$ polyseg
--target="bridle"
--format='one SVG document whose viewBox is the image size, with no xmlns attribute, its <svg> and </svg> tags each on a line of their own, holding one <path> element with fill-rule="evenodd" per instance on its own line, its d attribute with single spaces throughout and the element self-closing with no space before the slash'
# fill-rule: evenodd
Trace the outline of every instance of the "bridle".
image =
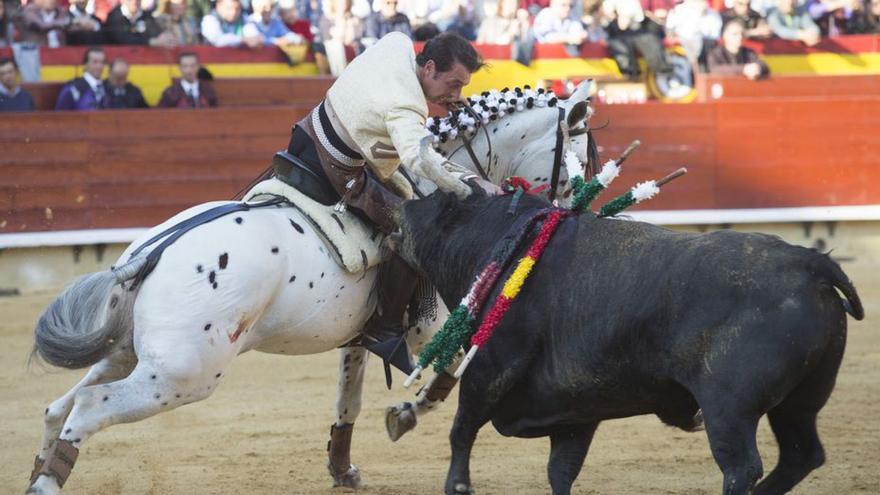
<svg viewBox="0 0 880 495">
<path fill-rule="evenodd" d="M 585 124 L 582 128 L 570 129 L 565 119 L 565 108 L 559 105 L 556 126 L 556 140 L 550 186 L 548 197 L 551 202 L 557 199 L 558 188 L 564 156 L 564 145 L 570 138 L 586 134 L 588 138 L 588 160 L 584 172 L 594 175 L 598 166 L 598 158 L 590 127 Z M 489 181 L 488 174 L 481 164 L 472 146 L 473 139 L 463 134 L 462 136 L 463 144 L 450 153 L 450 157 L 463 147 L 468 154 L 477 171 L 484 180 Z M 480 125 L 487 140 L 488 154 L 487 168 L 491 171 L 493 157 L 491 139 L 486 125 Z M 479 122 L 481 118 L 469 104 L 461 107 L 472 117 Z"/>
</svg>

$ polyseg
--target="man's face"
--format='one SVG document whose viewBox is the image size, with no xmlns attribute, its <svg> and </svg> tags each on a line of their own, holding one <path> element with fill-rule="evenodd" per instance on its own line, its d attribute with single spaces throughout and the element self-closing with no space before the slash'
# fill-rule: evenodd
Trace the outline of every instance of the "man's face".
<svg viewBox="0 0 880 495">
<path fill-rule="evenodd" d="M 271 14 L 273 5 L 271 0 L 252 0 L 252 7 L 254 12 L 264 16 Z"/>
<path fill-rule="evenodd" d="M 57 5 L 57 0 L 37 0 L 36 4 L 43 10 L 47 11 L 55 9 Z"/>
<path fill-rule="evenodd" d="M 572 4 L 572 0 L 553 0 L 552 5 L 555 9 L 557 14 L 558 14 L 559 18 L 564 19 L 568 18 L 571 12 Z"/>
<path fill-rule="evenodd" d="M 101 52 L 90 52 L 85 66 L 85 71 L 87 72 L 97 79 L 101 78 L 106 65 L 106 55 Z"/>
<path fill-rule="evenodd" d="M 0 83 L 8 89 L 11 90 L 16 86 L 16 82 L 17 75 L 16 70 L 12 62 L 8 62 L 0 66 Z"/>
<path fill-rule="evenodd" d="M 108 78 L 113 86 L 119 87 L 123 87 L 127 81 L 129 72 L 129 66 L 126 62 L 118 61 L 111 66 Z"/>
<path fill-rule="evenodd" d="M 435 64 L 433 60 L 428 60 L 421 72 L 420 81 L 423 91 L 427 100 L 433 103 L 443 105 L 447 105 L 461 98 L 461 91 L 470 81 L 471 75 L 468 71 L 461 63 L 455 62 L 450 69 L 444 72 L 437 72 Z"/>
<path fill-rule="evenodd" d="M 397 14 L 397 10 L 398 0 L 385 0 L 382 6 L 381 11 L 382 15 L 387 18 L 392 17 Z"/>
<path fill-rule="evenodd" d="M 125 6 L 127 10 L 133 14 L 139 11 L 140 5 L 140 0 L 122 0 L 123 5 Z"/>
<path fill-rule="evenodd" d="M 731 23 L 725 29 L 723 33 L 723 42 L 726 50 L 731 53 L 737 53 L 742 46 L 743 36 L 743 29 L 739 24 Z"/>
<path fill-rule="evenodd" d="M 88 2 L 88 0 L 71 0 L 70 3 L 71 4 L 77 7 L 78 10 L 84 11 L 87 6 Z"/>
<path fill-rule="evenodd" d="M 219 0 L 216 5 L 217 12 L 222 19 L 227 22 L 235 22 L 239 17 L 241 9 L 240 4 L 238 0 Z"/>
<path fill-rule="evenodd" d="M 749 0 L 735 0 L 733 5 L 734 11 L 737 15 L 747 15 L 750 5 Z"/>
<path fill-rule="evenodd" d="M 196 81 L 198 72 L 200 65 L 197 58 L 193 56 L 186 56 L 181 58 L 179 67 L 182 79 L 192 83 Z"/>
</svg>

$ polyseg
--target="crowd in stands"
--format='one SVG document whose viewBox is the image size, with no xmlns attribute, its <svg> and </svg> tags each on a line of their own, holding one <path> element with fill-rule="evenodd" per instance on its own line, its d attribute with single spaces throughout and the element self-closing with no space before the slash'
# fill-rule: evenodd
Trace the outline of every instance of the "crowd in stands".
<svg viewBox="0 0 880 495">
<path fill-rule="evenodd" d="M 392 30 L 402 32 L 421 42 L 441 32 L 453 31 L 477 43 L 510 45 L 513 59 L 528 64 L 536 43 L 563 43 L 575 57 L 584 43 L 604 42 L 623 75 L 634 80 L 641 77 L 635 55 L 642 54 L 652 71 L 669 72 L 663 41 L 679 44 L 690 61 L 701 70 L 740 73 L 752 79 L 767 75 L 767 67 L 741 41 L 776 37 L 815 46 L 822 38 L 850 34 L 880 33 L 880 0 L 651 0 L 0 0 L 0 47 L 14 43 L 56 47 L 68 45 L 146 45 L 160 47 L 183 47 L 200 44 L 252 48 L 268 46 L 311 48 L 320 72 L 338 74 L 345 66 L 349 52 L 358 53 Z M 14 90 L 0 84 L 0 104 Z M 127 72 L 127 65 L 118 65 L 117 72 Z"/>
</svg>

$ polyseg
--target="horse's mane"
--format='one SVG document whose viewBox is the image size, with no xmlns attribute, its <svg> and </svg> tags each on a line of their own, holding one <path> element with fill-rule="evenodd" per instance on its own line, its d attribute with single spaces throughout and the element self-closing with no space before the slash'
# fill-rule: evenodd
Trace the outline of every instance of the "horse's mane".
<svg viewBox="0 0 880 495">
<path fill-rule="evenodd" d="M 452 110 L 446 117 L 438 118 L 429 118 L 426 123 L 426 127 L 434 137 L 434 146 L 438 147 L 449 140 L 453 140 L 460 136 L 471 138 L 477 133 L 481 126 L 487 125 L 508 115 L 537 107 L 555 107 L 558 102 L 557 96 L 551 91 L 540 88 L 534 90 L 527 84 L 523 89 L 516 87 L 512 90 L 505 87 L 501 91 L 495 90 L 485 91 L 478 95 L 472 95 L 467 100 L 474 114 L 463 108 Z"/>
</svg>

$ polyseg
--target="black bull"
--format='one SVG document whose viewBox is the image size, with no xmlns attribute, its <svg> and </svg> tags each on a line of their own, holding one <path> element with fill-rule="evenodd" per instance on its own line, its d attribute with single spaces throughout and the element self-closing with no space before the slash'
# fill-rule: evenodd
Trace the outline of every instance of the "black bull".
<svg viewBox="0 0 880 495">
<path fill-rule="evenodd" d="M 698 428 L 701 409 L 712 453 L 724 476 L 723 494 L 783 494 L 824 462 L 824 452 L 816 430 L 816 416 L 831 394 L 845 347 L 847 311 L 859 320 L 864 313 L 854 286 L 836 263 L 816 250 L 793 246 L 773 236 L 722 231 L 705 234 L 680 233 L 641 222 L 598 218 L 590 213 L 564 220 L 494 336 L 477 355 L 462 379 L 459 405 L 450 436 L 452 458 L 445 489 L 448 494 L 470 491 L 469 456 L 478 431 L 489 420 L 502 435 L 525 437 L 550 436 L 549 480 L 554 494 L 566 494 L 579 473 L 599 421 L 654 413 L 665 423 L 685 429 Z M 441 192 L 406 204 L 401 213 L 401 234 L 394 243 L 398 252 L 433 281 L 450 310 L 458 304 L 494 246 L 513 224 L 549 204 L 531 196 L 522 197 L 515 216 L 508 213 L 511 198 L 474 195 L 463 202 Z M 781 451 L 777 468 L 757 485 L 764 471 L 756 445 L 756 424 L 766 412 Z"/>
</svg>

